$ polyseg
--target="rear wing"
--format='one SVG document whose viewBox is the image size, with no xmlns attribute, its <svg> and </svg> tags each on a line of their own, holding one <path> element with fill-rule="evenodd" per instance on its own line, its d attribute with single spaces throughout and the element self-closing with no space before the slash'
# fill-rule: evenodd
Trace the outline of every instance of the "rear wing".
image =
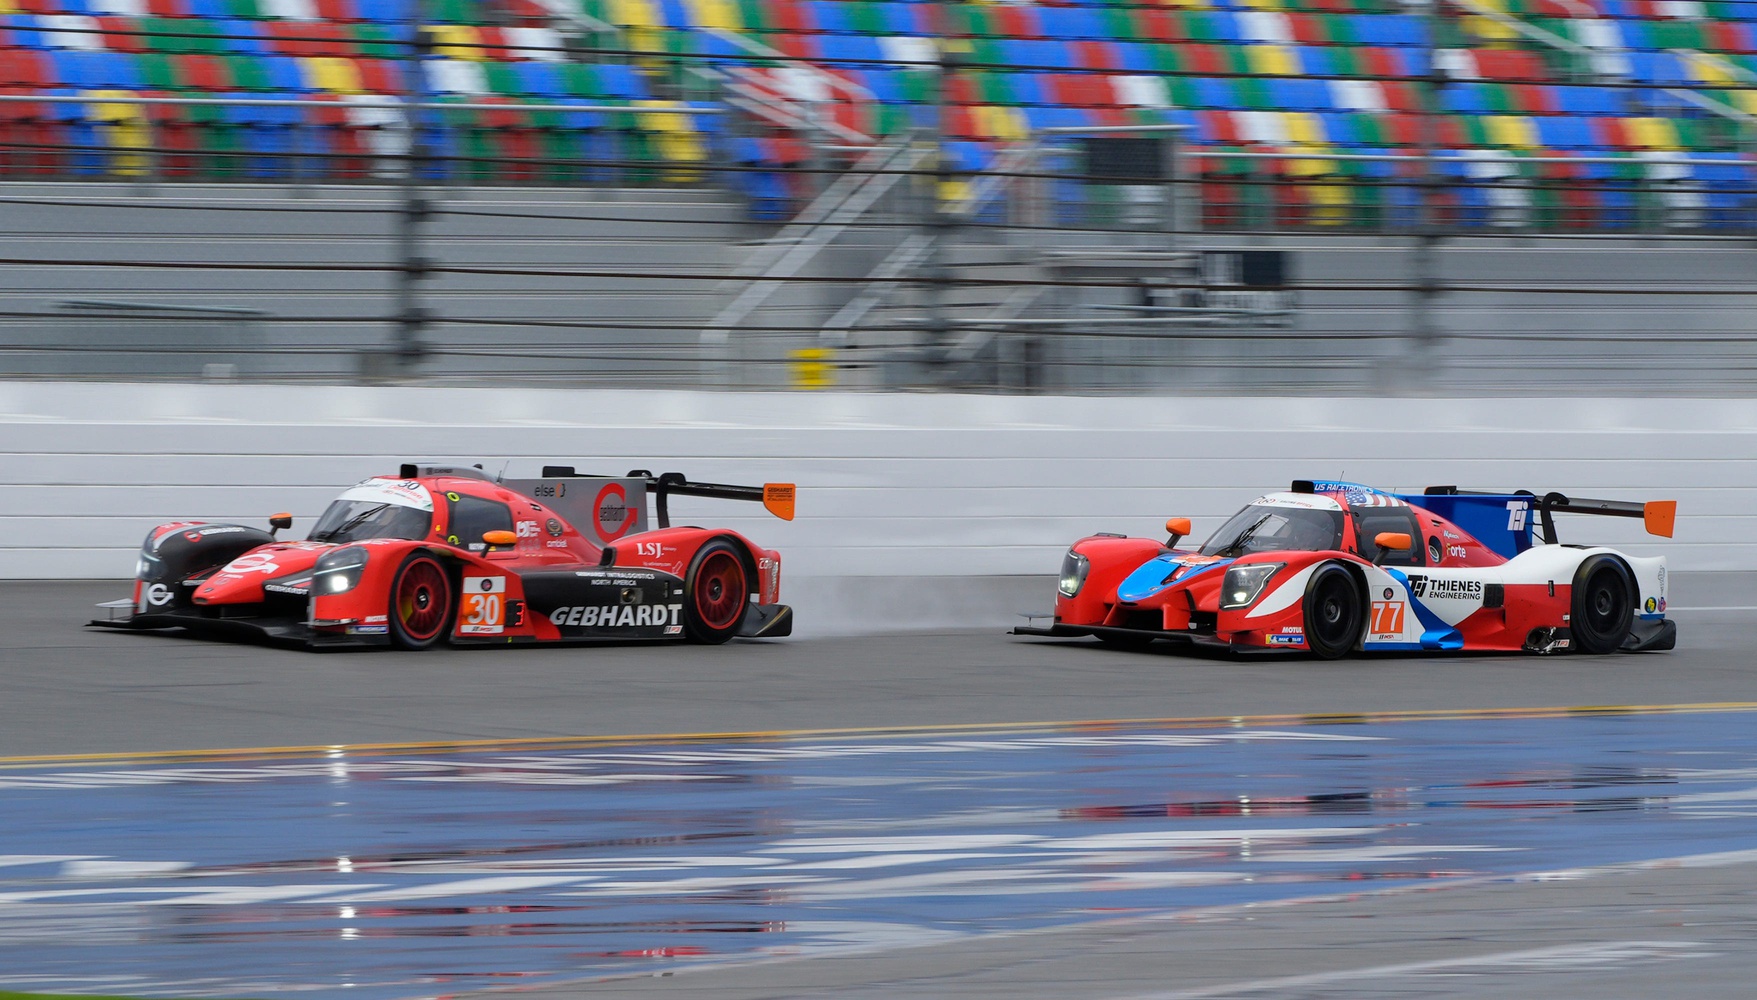
<svg viewBox="0 0 1757 1000">
<path fill-rule="evenodd" d="M 1677 501 L 1632 502 L 1572 497 L 1554 491 L 1541 495 L 1523 490 L 1506 493 L 1462 490 L 1449 485 L 1427 487 L 1421 495 L 1399 495 L 1399 499 L 1430 510 L 1456 524 L 1508 558 L 1531 547 L 1534 529 L 1540 527 L 1544 544 L 1559 544 L 1554 519 L 1556 512 L 1642 519 L 1646 530 L 1656 536 L 1673 537 Z M 1535 510 L 1536 524 L 1531 515 Z"/>
<path fill-rule="evenodd" d="M 677 495 L 759 502 L 773 515 L 784 520 L 794 519 L 796 486 L 790 483 L 769 483 L 759 486 L 690 482 L 681 472 L 656 475 L 646 470 L 634 470 L 623 476 L 607 476 L 577 472 L 573 466 L 544 466 L 537 480 L 502 480 L 503 484 L 540 500 L 563 514 L 602 544 L 612 543 L 624 535 L 648 530 L 646 498 L 652 497 L 654 520 L 658 528 L 670 528 L 669 497 Z"/>
<path fill-rule="evenodd" d="M 766 483 L 759 487 L 689 482 L 682 473 L 664 473 L 656 477 L 646 470 L 633 470 L 627 475 L 631 478 L 645 478 L 650 494 L 654 497 L 656 519 L 660 528 L 669 528 L 668 496 L 678 495 L 761 502 L 767 511 L 780 519 L 790 521 L 794 519 L 796 486 L 791 483 Z M 551 469 L 573 471 L 568 467 L 544 467 L 544 475 L 549 475 Z"/>
</svg>

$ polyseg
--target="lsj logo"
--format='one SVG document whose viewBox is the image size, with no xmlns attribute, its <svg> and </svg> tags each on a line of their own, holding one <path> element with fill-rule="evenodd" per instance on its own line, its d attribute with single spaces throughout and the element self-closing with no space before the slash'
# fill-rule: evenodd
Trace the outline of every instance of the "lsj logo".
<svg viewBox="0 0 1757 1000">
<path fill-rule="evenodd" d="M 1372 606 L 1371 632 L 1377 635 L 1400 635 L 1404 629 L 1405 601 L 1375 601 Z"/>
</svg>

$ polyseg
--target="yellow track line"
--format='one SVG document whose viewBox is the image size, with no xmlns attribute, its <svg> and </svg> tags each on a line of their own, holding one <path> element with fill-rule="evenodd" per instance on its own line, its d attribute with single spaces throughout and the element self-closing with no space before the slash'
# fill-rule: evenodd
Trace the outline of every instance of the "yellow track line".
<svg viewBox="0 0 1757 1000">
<path fill-rule="evenodd" d="M 0 756 L 0 769 L 39 767 L 47 765 L 256 760 L 267 758 L 373 756 L 410 753 L 457 753 L 502 750 L 557 750 L 621 745 L 790 742 L 830 738 L 901 738 L 1008 733 L 1061 732 L 1085 733 L 1134 729 L 1252 728 L 1270 726 L 1357 725 L 1420 721 L 1530 719 L 1656 714 L 1757 712 L 1757 702 L 1708 702 L 1678 704 L 1524 707 L 1184 717 L 772 730 L 760 731 L 637 734 L 401 742 L 79 754 Z"/>
</svg>

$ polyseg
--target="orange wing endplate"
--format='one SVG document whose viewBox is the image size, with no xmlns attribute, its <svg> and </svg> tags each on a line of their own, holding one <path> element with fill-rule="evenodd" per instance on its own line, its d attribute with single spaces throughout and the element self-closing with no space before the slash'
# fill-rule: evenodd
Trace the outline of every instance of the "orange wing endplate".
<svg viewBox="0 0 1757 1000">
<path fill-rule="evenodd" d="M 763 504 L 770 513 L 783 520 L 792 521 L 795 515 L 795 485 L 791 483 L 765 483 L 763 489 Z"/>
<path fill-rule="evenodd" d="M 1677 502 L 1672 500 L 1647 502 L 1643 506 L 1643 518 L 1645 529 L 1651 534 L 1668 538 L 1673 537 Z"/>
</svg>

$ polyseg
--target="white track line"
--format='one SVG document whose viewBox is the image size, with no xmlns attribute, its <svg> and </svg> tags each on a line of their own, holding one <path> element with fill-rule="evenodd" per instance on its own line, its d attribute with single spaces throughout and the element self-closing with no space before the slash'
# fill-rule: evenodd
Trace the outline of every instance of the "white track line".
<svg viewBox="0 0 1757 1000">
<path fill-rule="evenodd" d="M 1547 969 L 1602 969 L 1605 965 L 1621 961 L 1693 958 L 1710 956 L 1697 942 L 1637 941 L 1595 942 L 1418 962 L 1394 964 L 1302 975 L 1253 980 L 1185 990 L 1133 995 L 1125 1000 L 1196 1000 L 1365 979 L 1378 979 L 1458 969 L 1477 969 L 1496 966 L 1516 968 L 1534 966 Z"/>
</svg>

